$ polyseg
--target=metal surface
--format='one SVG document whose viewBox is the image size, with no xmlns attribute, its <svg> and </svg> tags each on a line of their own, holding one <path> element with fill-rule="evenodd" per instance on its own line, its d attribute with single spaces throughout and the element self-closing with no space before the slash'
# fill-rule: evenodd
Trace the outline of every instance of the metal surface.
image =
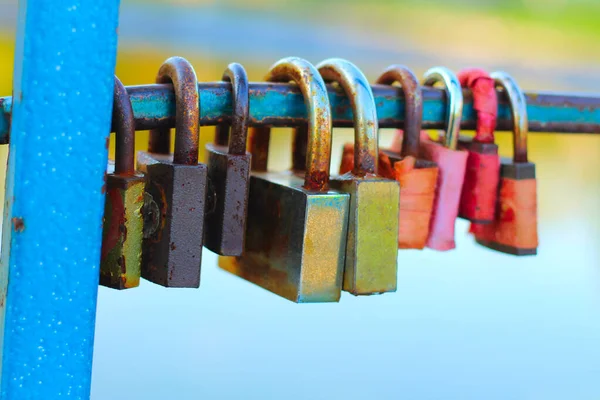
<svg viewBox="0 0 600 400">
<path fill-rule="evenodd" d="M 106 189 L 100 270 L 100 285 L 118 289 L 123 289 L 135 287 L 139 285 L 141 270 L 143 223 L 143 218 L 141 213 L 144 202 L 144 193 L 145 179 L 143 175 L 135 173 L 134 164 L 135 142 L 135 129 L 132 109 L 128 94 L 119 79 L 115 76 L 113 108 L 113 118 L 116 124 L 115 143 L 115 165 L 110 164 L 106 181 Z"/>
<path fill-rule="evenodd" d="M 600 134 L 600 96 L 582 94 L 531 92 L 525 94 L 529 119 L 529 132 L 584 133 Z M 274 126 L 297 126 L 306 122 L 307 115 L 301 93 L 294 85 L 279 83 L 250 83 L 250 125 L 267 124 Z M 152 129 L 160 127 L 175 127 L 175 101 L 172 86 L 168 84 L 139 85 L 126 88 L 131 96 L 138 130 Z M 220 82 L 198 84 L 202 105 L 200 125 L 214 125 L 231 120 L 231 84 Z M 372 84 L 376 102 L 380 128 L 403 128 L 404 114 L 404 97 L 400 88 Z M 423 129 L 445 129 L 446 96 L 443 89 L 423 87 Z M 328 90 L 332 109 L 333 126 L 352 127 L 352 115 L 350 103 L 345 95 L 329 86 Z M 513 126 L 508 99 L 504 92 L 498 92 L 499 107 L 496 131 L 511 131 Z M 2 97 L 0 102 L 0 143 L 8 144 L 12 97 Z M 476 114 L 472 106 L 471 92 L 464 90 L 464 103 L 460 129 L 473 130 L 476 125 Z"/>
<path fill-rule="evenodd" d="M 220 257 L 219 262 L 220 267 L 230 272 L 294 302 L 339 302 L 341 290 L 347 229 L 349 195 L 328 190 L 332 132 L 330 106 L 324 82 L 314 66 L 302 59 L 291 57 L 280 60 L 271 67 L 267 79 L 287 81 L 293 80 L 304 95 L 306 107 L 310 116 L 308 127 L 308 155 L 303 171 L 289 171 L 281 173 L 266 173 L 270 129 L 263 127 L 252 130 L 249 138 L 254 162 L 250 185 L 245 251 L 241 257 Z"/>
<path fill-rule="evenodd" d="M 490 74 L 496 84 L 504 89 L 509 99 L 512 118 L 515 123 L 513 129 L 513 144 L 514 150 L 513 161 L 516 163 L 525 163 L 528 161 L 527 152 L 528 117 L 527 103 L 524 95 L 514 79 L 506 73 L 501 71 L 497 71 Z"/>
<path fill-rule="evenodd" d="M 421 117 L 423 114 L 423 101 L 421 89 L 416 76 L 408 67 L 400 65 L 392 65 L 385 69 L 375 83 L 385 85 L 392 85 L 396 82 L 400 83 L 404 97 L 404 121 L 402 147 L 400 153 L 400 157 L 412 156 L 418 159 L 420 148 L 420 138 L 422 122 Z"/>
<path fill-rule="evenodd" d="M 157 83 L 172 83 L 175 88 L 176 120 L 176 138 L 173 159 L 174 164 L 194 165 L 198 163 L 199 123 L 199 116 L 200 100 L 197 85 L 197 79 L 194 69 L 188 61 L 181 57 L 170 57 L 161 66 L 156 79 Z M 170 132 L 168 128 L 150 130 L 149 152 L 168 154 L 170 143 Z"/>
<path fill-rule="evenodd" d="M 232 97 L 234 113 L 231 124 L 231 135 L 228 134 L 230 124 L 222 124 L 216 127 L 215 143 L 206 145 L 208 176 L 211 187 L 207 196 L 207 210 L 205 214 L 204 246 L 219 255 L 237 256 L 241 255 L 244 249 L 250 174 L 251 160 L 251 154 L 246 151 L 246 142 L 248 131 L 249 108 L 248 103 L 248 80 L 246 72 L 240 64 L 232 63 L 227 68 L 222 79 L 231 81 L 233 93 Z"/>
<path fill-rule="evenodd" d="M 504 253 L 519 256 L 537 255 L 537 208 L 536 173 L 535 164 L 528 162 L 515 163 L 512 159 L 501 158 L 499 194 L 496 219 L 490 224 L 480 226 L 475 236 L 476 242 L 485 247 Z M 534 239 L 530 239 L 532 231 Z"/>
<path fill-rule="evenodd" d="M 331 132 L 332 128 L 331 119 L 331 111 L 324 81 L 316 78 L 314 67 L 302 59 L 291 57 L 282 60 L 271 67 L 266 77 L 267 82 L 284 82 L 295 81 L 303 95 L 305 107 L 308 111 L 308 123 L 309 131 L 307 143 L 308 150 L 306 158 L 305 179 L 304 188 L 313 191 L 326 191 L 329 187 L 331 148 Z"/>
<path fill-rule="evenodd" d="M 176 106 L 175 154 L 171 155 L 165 154 L 165 147 L 154 147 L 155 142 L 163 145 L 163 137 L 167 136 L 167 130 L 153 132 L 150 139 L 155 141 L 148 147 L 160 153 L 138 152 L 138 169 L 146 174 L 146 197 L 150 204 L 156 204 L 155 211 L 146 216 L 149 225 L 156 226 L 155 230 L 145 230 L 142 246 L 142 277 L 150 281 L 166 287 L 199 287 L 204 227 L 204 217 L 207 186 L 207 169 L 205 165 L 197 163 L 198 154 L 199 126 L 198 122 L 200 110 L 195 72 L 187 60 L 179 57 L 171 57 L 160 67 L 159 79 L 173 79 L 177 99 Z"/>
<path fill-rule="evenodd" d="M 432 86 L 437 83 L 443 83 L 449 101 L 447 103 L 447 117 L 446 132 L 444 136 L 444 146 L 454 151 L 457 146 L 460 127 L 463 104 L 462 88 L 458 79 L 454 73 L 445 67 L 434 67 L 425 72 L 423 86 Z"/>
<path fill-rule="evenodd" d="M 335 80 L 351 100 L 355 124 L 354 147 L 354 163 L 353 170 L 345 174 L 331 178 L 331 187 L 350 195 L 348 228 L 343 285 L 343 289 L 355 295 L 369 295 L 395 291 L 397 284 L 397 261 L 399 198 L 400 188 L 397 181 L 376 176 L 378 155 L 378 129 L 376 109 L 373 95 L 364 74 L 350 62 L 342 59 L 330 59 L 318 64 L 319 70 L 326 80 Z"/>
<path fill-rule="evenodd" d="M 500 181 L 495 220 L 490 224 L 475 227 L 476 231 L 475 236 L 478 243 L 486 247 L 505 253 L 519 256 L 536 255 L 538 243 L 537 228 L 537 190 L 535 164 L 528 162 L 527 153 L 528 117 L 523 93 L 513 78 L 505 72 L 497 71 L 491 74 L 497 85 L 502 87 L 508 94 L 514 119 L 516 123 L 513 132 L 514 154 L 512 159 L 502 158 L 500 168 Z"/>
<path fill-rule="evenodd" d="M 437 163 L 439 170 L 432 216 L 429 227 L 429 235 L 426 246 L 437 251 L 447 251 L 456 248 L 455 235 L 455 222 L 458 215 L 468 156 L 468 151 L 456 150 L 463 104 L 459 80 L 453 72 L 443 67 L 436 67 L 426 73 L 425 83 L 433 85 L 437 81 L 443 82 L 451 101 L 447 102 L 446 123 L 446 130 L 443 141 L 432 140 L 428 138 L 421 141 L 421 154 L 423 158 Z M 459 98 L 452 101 L 454 96 Z"/>
<path fill-rule="evenodd" d="M 287 299 L 298 303 L 319 302 L 336 302 L 340 300 L 343 271 L 349 199 L 348 195 L 330 191 L 310 191 L 303 188 L 303 180 L 292 173 L 266 173 L 252 174 L 248 210 L 246 246 L 244 255 L 240 257 L 219 257 L 219 266 L 224 269 L 263 288 Z"/>
<path fill-rule="evenodd" d="M 397 135 L 393 143 L 394 151 L 384 149 L 384 154 L 388 156 L 394 171 L 394 177 L 400 184 L 399 212 L 398 223 L 398 249 L 424 249 L 427 240 L 437 184 L 438 170 L 438 165 L 431 161 L 420 159 L 420 143 L 422 123 L 421 118 L 423 107 L 422 90 L 417 78 L 409 68 L 399 65 L 394 65 L 387 68 L 377 80 L 379 84 L 393 85 L 396 81 L 401 84 L 405 98 L 405 120 L 401 146 L 396 143 Z M 399 162 L 402 167 L 398 170 L 395 164 Z"/>
<path fill-rule="evenodd" d="M 362 72 L 354 64 L 342 59 L 333 58 L 325 60 L 317 65 L 319 72 L 327 83 L 337 83 L 348 97 L 353 111 L 354 141 L 354 162 L 353 175 L 362 177 L 368 174 L 376 174 L 378 161 L 378 134 L 377 113 L 372 92 L 367 79 Z"/>
<path fill-rule="evenodd" d="M 135 174 L 135 123 L 133 111 L 128 93 L 120 80 L 115 75 L 115 86 L 113 100 L 113 121 L 112 125 L 115 126 L 115 173 L 123 176 Z"/>
<path fill-rule="evenodd" d="M 7 175 L 2 247 L 0 298 L 2 365 L 0 399 L 9 400 L 72 398 L 87 399 L 90 395 L 91 373 L 99 270 L 102 216 L 104 201 L 104 178 L 108 154 L 106 145 L 111 125 L 119 0 L 103 0 L 88 2 L 27 0 L 19 2 L 19 10 L 13 85 L 14 100 L 12 122 L 12 136 Z"/>
<path fill-rule="evenodd" d="M 234 155 L 242 155 L 246 154 L 246 148 L 247 134 L 249 119 L 249 84 L 247 74 L 243 66 L 237 63 L 230 63 L 222 76 L 222 80 L 231 83 L 232 89 L 232 116 L 230 122 L 217 125 L 215 132 L 215 144 L 222 146 L 229 146 L 228 153 Z M 232 135 L 229 138 L 229 132 L 231 126 Z"/>
</svg>

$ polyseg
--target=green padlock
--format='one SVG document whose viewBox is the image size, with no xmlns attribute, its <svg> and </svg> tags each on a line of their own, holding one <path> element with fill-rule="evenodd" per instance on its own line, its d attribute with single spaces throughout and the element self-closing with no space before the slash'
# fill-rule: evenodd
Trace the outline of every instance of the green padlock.
<svg viewBox="0 0 600 400">
<path fill-rule="evenodd" d="M 106 180 L 106 193 L 100 269 L 100 284 L 107 287 L 118 289 L 124 289 L 139 286 L 141 270 L 143 219 L 141 212 L 144 202 L 144 191 L 145 183 L 144 176 L 136 172 L 134 168 L 135 124 L 131 102 L 129 96 L 120 80 L 115 75 L 115 84 L 113 106 L 113 125 L 115 129 L 116 144 L 115 149 L 115 164 L 110 163 Z"/>
<path fill-rule="evenodd" d="M 400 188 L 397 181 L 383 178 L 376 175 L 378 158 L 378 121 L 374 97 L 366 77 L 354 64 L 342 59 L 328 59 L 316 66 L 326 82 L 337 82 L 349 98 L 353 111 L 355 135 L 354 140 L 354 169 L 350 172 L 331 179 L 332 188 L 350 194 L 350 206 L 343 289 L 355 295 L 377 294 L 396 291 L 397 282 L 397 254 L 399 203 Z"/>
<path fill-rule="evenodd" d="M 331 112 L 326 86 L 315 67 L 303 59 L 293 57 L 282 59 L 271 67 L 267 80 L 273 82 L 284 82 L 295 81 L 303 94 L 308 112 L 308 148 L 304 180 L 292 171 L 278 172 L 266 172 L 266 157 L 261 157 L 256 150 L 261 149 L 266 156 L 268 151 L 269 129 L 262 127 L 251 130 L 250 139 L 252 154 L 252 173 L 250 182 L 245 250 L 241 257 L 220 257 L 219 266 L 232 273 L 294 302 L 336 302 L 340 299 L 346 241 L 349 195 L 329 190 L 329 177 L 331 146 Z"/>
</svg>

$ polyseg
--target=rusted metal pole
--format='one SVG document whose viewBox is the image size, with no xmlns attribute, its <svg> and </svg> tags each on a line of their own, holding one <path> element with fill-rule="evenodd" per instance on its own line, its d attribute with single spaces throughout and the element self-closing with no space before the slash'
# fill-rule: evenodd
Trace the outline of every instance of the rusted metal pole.
<svg viewBox="0 0 600 400">
<path fill-rule="evenodd" d="M 530 92 L 526 94 L 530 132 L 573 133 L 600 134 L 600 97 L 582 94 Z M 265 124 L 273 126 L 300 126 L 306 122 L 307 115 L 302 95 L 294 85 L 279 83 L 250 83 L 250 126 Z M 151 84 L 138 86 L 128 86 L 127 90 L 131 97 L 136 121 L 136 129 L 143 130 L 164 127 L 174 127 L 175 117 L 175 104 L 172 84 Z M 200 101 L 202 105 L 201 125 L 214 125 L 231 120 L 231 85 L 225 82 L 199 83 Z M 401 88 L 378 85 L 372 85 L 375 97 L 380 128 L 402 128 L 404 116 L 404 96 Z M 423 129 L 443 129 L 445 120 L 445 91 L 435 88 L 423 88 Z M 352 126 L 352 112 L 347 96 L 328 86 L 334 126 Z M 9 126 L 12 101 L 11 97 L 0 98 L 0 128 L 0 143 L 9 143 Z M 499 108 L 496 130 L 507 131 L 512 129 L 512 119 L 507 97 L 503 92 L 498 92 Z M 470 92 L 465 90 L 463 114 L 461 129 L 474 129 L 476 118 Z"/>
</svg>

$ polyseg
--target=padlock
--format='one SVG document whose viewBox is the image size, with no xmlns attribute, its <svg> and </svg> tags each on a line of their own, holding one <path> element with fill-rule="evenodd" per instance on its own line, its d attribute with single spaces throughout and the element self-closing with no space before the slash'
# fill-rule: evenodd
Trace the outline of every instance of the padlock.
<svg viewBox="0 0 600 400">
<path fill-rule="evenodd" d="M 106 177 L 106 192 L 100 268 L 100 284 L 107 287 L 118 289 L 124 289 L 139 286 L 142 250 L 143 220 L 141 212 L 144 202 L 144 189 L 145 183 L 144 176 L 136 172 L 134 168 L 135 134 L 135 124 L 131 102 L 128 93 L 119 79 L 115 75 L 115 81 L 113 107 L 113 125 L 115 129 L 115 164 L 109 164 L 108 173 Z"/>
<path fill-rule="evenodd" d="M 354 64 L 342 59 L 332 58 L 322 62 L 317 66 L 319 72 L 326 82 L 337 82 L 349 99 L 353 110 L 354 128 L 354 167 L 352 172 L 331 178 L 331 188 L 350 194 L 350 206 L 343 289 L 355 295 L 377 294 L 396 291 L 397 282 L 397 259 L 399 196 L 400 191 L 398 182 L 377 175 L 378 153 L 378 121 L 374 97 L 366 77 Z"/>
<path fill-rule="evenodd" d="M 160 129 L 151 131 L 148 152 L 138 152 L 138 169 L 146 174 L 144 235 L 142 257 L 142 277 L 157 284 L 168 287 L 199 287 L 207 180 L 207 167 L 198 163 L 199 122 L 200 108 L 196 74 L 188 61 L 180 57 L 171 57 L 161 66 L 157 78 L 157 83 L 173 83 L 176 102 L 176 133 L 174 154 L 169 154 L 170 140 L 170 129 Z"/>
<path fill-rule="evenodd" d="M 456 75 L 444 67 L 434 67 L 425 73 L 424 86 L 432 86 L 438 82 L 442 82 L 445 87 L 447 102 L 447 130 L 441 143 L 426 138 L 421 140 L 421 156 L 425 159 L 435 162 L 439 169 L 436 196 L 430 226 L 429 235 L 426 246 L 439 251 L 447 251 L 455 248 L 455 222 L 458 215 L 458 208 L 465 174 L 468 152 L 456 150 L 459 129 L 461 120 L 463 103 L 462 89 Z"/>
<path fill-rule="evenodd" d="M 494 81 L 485 70 L 475 68 L 469 68 L 459 72 L 458 77 L 462 86 L 471 89 L 473 98 L 473 106 L 477 115 L 477 124 L 474 138 L 459 136 L 458 148 L 468 152 L 467 164 L 459 209 L 459 217 L 478 223 L 490 223 L 494 218 L 495 208 L 499 180 L 500 160 L 498 154 L 498 147 L 494 142 L 494 134 L 497 112 L 497 100 Z"/>
<path fill-rule="evenodd" d="M 248 81 L 246 72 L 240 64 L 231 63 L 225 71 L 222 79 L 231 82 L 233 112 L 231 125 L 231 134 L 228 136 L 229 124 L 221 124 L 216 127 L 215 143 L 206 144 L 208 176 L 211 187 L 207 195 L 207 210 L 205 218 L 205 233 L 204 244 L 206 248 L 220 255 L 237 256 L 242 254 L 244 247 L 251 155 L 246 150 L 246 140 L 248 128 L 249 112 L 248 104 L 249 100 Z"/>
<path fill-rule="evenodd" d="M 280 172 L 266 172 L 269 135 L 269 129 L 265 127 L 250 130 L 249 140 L 252 158 L 245 250 L 241 257 L 219 257 L 219 264 L 221 268 L 294 302 L 337 302 L 340 298 L 347 230 L 349 195 L 329 190 L 329 177 L 332 121 L 329 101 L 326 86 L 315 67 L 303 59 L 291 57 L 282 59 L 272 66 L 266 79 L 271 82 L 295 82 L 304 96 L 308 117 L 308 151 L 304 179 L 292 171 Z M 266 156 L 255 154 L 256 148 Z"/>
<path fill-rule="evenodd" d="M 499 71 L 491 74 L 495 81 L 496 85 L 502 87 L 509 98 L 514 127 L 513 134 L 514 155 L 512 160 L 501 158 L 500 183 L 494 221 L 489 224 L 472 224 L 471 231 L 479 244 L 498 251 L 519 256 L 537 254 L 538 241 L 537 222 L 537 192 L 535 168 L 535 164 L 528 161 L 527 148 L 527 136 L 528 130 L 527 107 L 525 96 L 513 78 L 506 73 Z"/>
<path fill-rule="evenodd" d="M 399 220 L 398 249 L 423 249 L 427 241 L 432 213 L 439 170 L 436 163 L 419 158 L 420 140 L 423 105 L 421 89 L 417 78 L 411 70 L 404 66 L 398 65 L 392 65 L 386 69 L 376 82 L 378 84 L 391 85 L 398 81 L 403 91 L 405 102 L 405 110 L 404 129 L 401 136 L 398 131 L 394 138 L 403 137 L 399 150 L 393 149 L 383 151 L 389 158 L 392 166 L 393 176 L 400 184 Z"/>
</svg>

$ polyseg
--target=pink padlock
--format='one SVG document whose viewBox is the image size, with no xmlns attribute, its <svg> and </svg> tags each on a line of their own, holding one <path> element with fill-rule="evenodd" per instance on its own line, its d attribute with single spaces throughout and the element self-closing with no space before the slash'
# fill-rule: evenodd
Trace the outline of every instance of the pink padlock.
<svg viewBox="0 0 600 400">
<path fill-rule="evenodd" d="M 462 114 L 463 100 L 461 85 L 456 75 L 448 69 L 443 67 L 436 67 L 426 71 L 423 86 L 432 86 L 438 82 L 444 84 L 447 96 L 447 130 L 440 142 L 433 141 L 427 136 L 421 139 L 421 158 L 435 162 L 439 166 L 439 172 L 433 214 L 431 219 L 429 236 L 427 242 L 427 247 L 440 251 L 447 251 L 455 248 L 455 222 L 457 218 L 464 179 L 468 155 L 466 151 L 456 150 Z"/>
</svg>

